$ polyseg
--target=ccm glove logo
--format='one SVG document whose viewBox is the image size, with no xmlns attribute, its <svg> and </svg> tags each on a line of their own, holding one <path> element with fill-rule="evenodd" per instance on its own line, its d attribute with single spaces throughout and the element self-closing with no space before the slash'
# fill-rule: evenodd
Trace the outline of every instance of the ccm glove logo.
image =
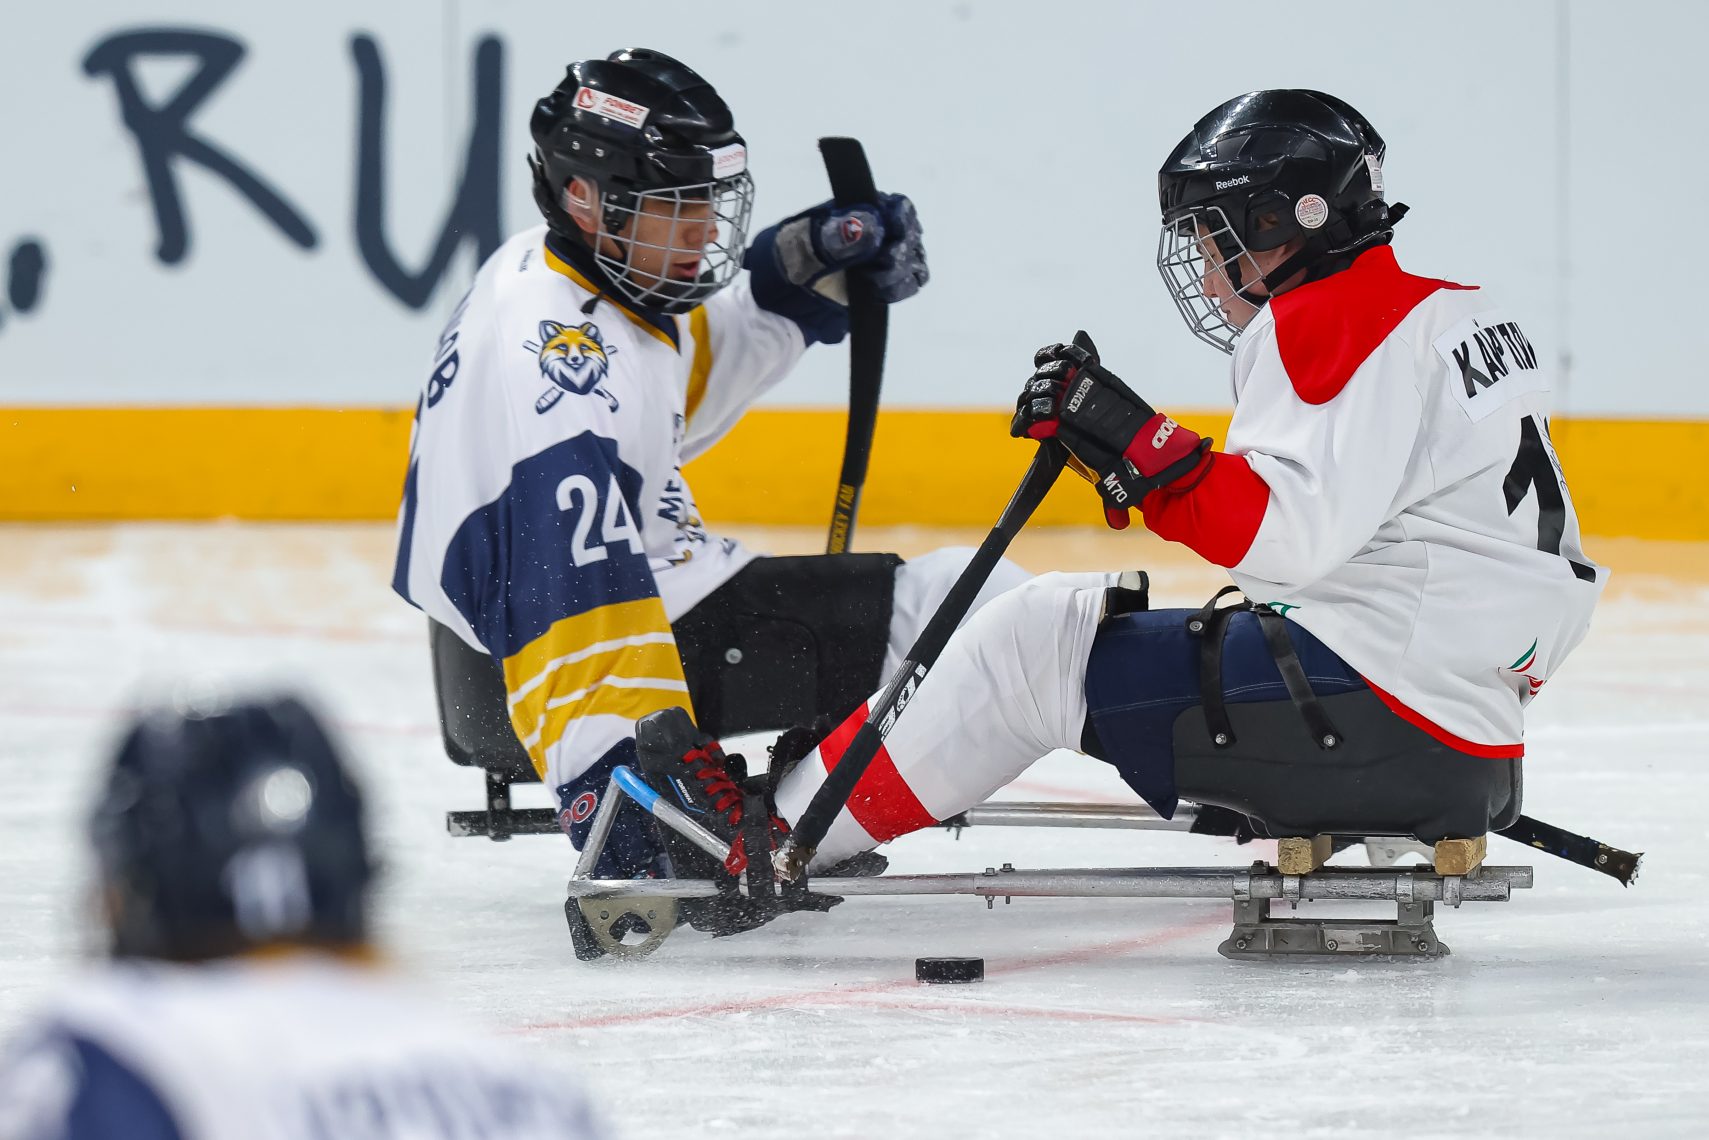
<svg viewBox="0 0 1709 1140">
<path fill-rule="evenodd" d="M 1165 418 L 1152 438 L 1151 445 L 1154 449 L 1161 450 L 1165 445 L 1178 427 L 1177 423 L 1171 419 Z"/>
</svg>

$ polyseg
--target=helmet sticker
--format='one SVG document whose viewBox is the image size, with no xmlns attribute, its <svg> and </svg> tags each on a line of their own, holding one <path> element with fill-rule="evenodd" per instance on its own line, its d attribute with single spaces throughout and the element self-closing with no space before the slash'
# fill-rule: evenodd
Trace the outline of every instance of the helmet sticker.
<svg viewBox="0 0 1709 1140">
<path fill-rule="evenodd" d="M 584 86 L 577 89 L 573 102 L 576 109 L 594 114 L 638 128 L 642 126 L 650 112 L 650 108 L 589 87 Z"/>
<path fill-rule="evenodd" d="M 1363 155 L 1368 170 L 1372 191 L 1379 195 L 1384 193 L 1384 178 L 1381 158 L 1376 154 L 1368 152 Z"/>
<path fill-rule="evenodd" d="M 745 146 L 740 143 L 733 143 L 711 151 L 714 179 L 724 179 L 743 172 L 747 167 Z"/>
<path fill-rule="evenodd" d="M 1294 212 L 1297 221 L 1304 229 L 1315 230 L 1322 227 L 1328 219 L 1329 209 L 1326 199 L 1316 194 L 1306 194 L 1296 204 Z"/>
</svg>

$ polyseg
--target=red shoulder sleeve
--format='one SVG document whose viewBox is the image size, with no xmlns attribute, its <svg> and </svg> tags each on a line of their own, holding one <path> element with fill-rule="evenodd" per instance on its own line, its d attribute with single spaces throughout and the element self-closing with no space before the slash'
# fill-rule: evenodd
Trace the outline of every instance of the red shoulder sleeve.
<svg viewBox="0 0 1709 1140">
<path fill-rule="evenodd" d="M 1255 538 L 1269 502 L 1269 487 L 1241 456 L 1212 451 L 1209 464 L 1202 477 L 1185 491 L 1156 490 L 1142 501 L 1142 511 L 1147 528 L 1164 539 L 1183 543 L 1212 563 L 1230 568 L 1241 562 Z"/>
<path fill-rule="evenodd" d="M 1324 405 L 1340 393 L 1357 370 L 1420 302 L 1439 290 L 1469 287 L 1403 273 L 1389 247 L 1381 246 L 1360 255 L 1348 269 L 1278 296 L 1271 301 L 1279 357 L 1298 398 L 1309 405 Z M 1270 502 L 1270 488 L 1240 454 L 1214 453 L 1203 477 L 1181 490 L 1165 489 L 1153 493 L 1141 504 L 1147 527 L 1161 537 L 1187 545 L 1212 563 L 1231 568 L 1244 559 L 1255 539 Z"/>
<path fill-rule="evenodd" d="M 1391 247 L 1381 245 L 1360 255 L 1348 269 L 1282 294 L 1271 301 L 1280 358 L 1298 396 L 1308 404 L 1320 405 L 1337 396 L 1362 364 L 1422 300 L 1439 290 L 1476 288 L 1412 275 L 1400 270 Z"/>
</svg>

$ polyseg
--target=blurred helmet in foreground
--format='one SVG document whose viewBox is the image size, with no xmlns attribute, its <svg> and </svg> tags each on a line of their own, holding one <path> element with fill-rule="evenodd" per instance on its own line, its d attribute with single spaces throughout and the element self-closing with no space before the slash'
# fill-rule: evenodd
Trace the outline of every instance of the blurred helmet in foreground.
<svg viewBox="0 0 1709 1140">
<path fill-rule="evenodd" d="M 114 956 L 183 960 L 218 958 L 277 943 L 349 947 L 366 939 L 366 891 L 373 874 L 364 831 L 362 799 L 337 749 L 316 717 L 298 700 L 287 698 L 237 703 L 207 712 L 156 709 L 140 715 L 119 746 L 89 826 L 109 914 Z"/>
</svg>

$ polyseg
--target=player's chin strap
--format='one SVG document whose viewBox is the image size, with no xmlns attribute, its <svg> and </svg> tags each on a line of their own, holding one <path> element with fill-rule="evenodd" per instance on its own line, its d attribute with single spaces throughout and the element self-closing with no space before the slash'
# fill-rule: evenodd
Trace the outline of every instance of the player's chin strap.
<svg viewBox="0 0 1709 1140">
<path fill-rule="evenodd" d="M 1341 260 L 1350 261 L 1368 249 L 1392 237 L 1394 226 L 1410 212 L 1410 207 L 1403 203 L 1387 204 L 1378 202 L 1370 204 L 1381 207 L 1381 212 L 1373 221 L 1373 227 L 1332 248 L 1322 249 L 1317 239 L 1309 241 L 1301 249 L 1259 280 L 1238 290 L 1239 294 L 1251 304 L 1261 307 L 1298 273 Z M 1260 283 L 1266 290 L 1266 296 L 1250 295 L 1247 290 Z M 1308 275 L 1307 281 L 1316 279 Z"/>
</svg>

